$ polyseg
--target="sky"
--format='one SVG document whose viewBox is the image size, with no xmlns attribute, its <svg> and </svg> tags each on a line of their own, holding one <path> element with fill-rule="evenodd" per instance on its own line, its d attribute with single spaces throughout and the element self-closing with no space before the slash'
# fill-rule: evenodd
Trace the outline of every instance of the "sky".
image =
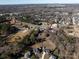
<svg viewBox="0 0 79 59">
<path fill-rule="evenodd" d="M 52 3 L 69 3 L 67 4 L 72 3 L 70 4 L 75 3 L 79 3 L 79 0 L 0 0 L 0 5 L 9 4 L 39 4 Z"/>
</svg>

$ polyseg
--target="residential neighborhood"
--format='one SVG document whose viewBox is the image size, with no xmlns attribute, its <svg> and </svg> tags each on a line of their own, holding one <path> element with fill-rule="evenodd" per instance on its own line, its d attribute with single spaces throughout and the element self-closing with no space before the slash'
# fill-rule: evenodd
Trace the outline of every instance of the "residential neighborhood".
<svg viewBox="0 0 79 59">
<path fill-rule="evenodd" d="M 79 4 L 73 4 L 75 5 L 69 4 L 32 4 L 24 4 L 22 5 L 0 5 L 0 59 L 79 59 Z"/>
</svg>

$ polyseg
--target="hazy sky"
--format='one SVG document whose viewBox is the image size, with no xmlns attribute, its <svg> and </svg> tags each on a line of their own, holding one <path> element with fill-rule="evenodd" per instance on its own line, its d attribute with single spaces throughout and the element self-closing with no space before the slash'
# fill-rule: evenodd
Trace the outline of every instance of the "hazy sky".
<svg viewBox="0 0 79 59">
<path fill-rule="evenodd" d="M 0 4 L 32 4 L 45 3 L 79 3 L 79 0 L 0 0 Z"/>
</svg>

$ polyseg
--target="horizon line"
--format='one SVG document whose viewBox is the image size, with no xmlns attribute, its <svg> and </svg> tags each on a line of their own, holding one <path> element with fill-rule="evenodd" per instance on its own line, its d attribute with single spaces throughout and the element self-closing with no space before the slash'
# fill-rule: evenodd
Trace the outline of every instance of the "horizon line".
<svg viewBox="0 0 79 59">
<path fill-rule="evenodd" d="M 26 3 L 28 4 L 23 3 L 25 4 L 21 3 L 19 4 L 17 3 L 13 4 L 0 4 L 1 5 L 26 5 L 37 4 L 79 4 L 79 3 Z"/>
</svg>

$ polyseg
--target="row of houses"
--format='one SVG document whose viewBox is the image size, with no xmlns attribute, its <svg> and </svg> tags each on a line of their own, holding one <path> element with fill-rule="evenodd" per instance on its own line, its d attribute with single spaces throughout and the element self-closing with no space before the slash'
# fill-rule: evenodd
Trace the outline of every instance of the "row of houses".
<svg viewBox="0 0 79 59">
<path fill-rule="evenodd" d="M 14 23 L 15 25 L 16 21 L 15 17 L 6 17 L 6 18 L 2 20 L 1 18 L 0 23 L 4 23 L 13 25 Z"/>
<path fill-rule="evenodd" d="M 45 47 L 42 47 L 38 48 L 33 48 L 31 53 L 30 51 L 29 51 L 24 54 L 24 59 L 31 59 L 31 54 L 33 54 L 39 59 L 57 59 L 57 57 L 53 54 L 51 53 L 50 49 L 49 49 Z"/>
</svg>

